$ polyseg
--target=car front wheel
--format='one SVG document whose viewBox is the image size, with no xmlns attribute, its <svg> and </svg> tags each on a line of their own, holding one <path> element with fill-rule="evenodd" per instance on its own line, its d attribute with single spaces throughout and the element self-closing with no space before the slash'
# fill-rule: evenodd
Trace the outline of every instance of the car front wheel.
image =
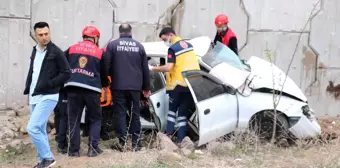
<svg viewBox="0 0 340 168">
<path fill-rule="evenodd" d="M 249 123 L 249 129 L 254 132 L 259 138 L 261 140 L 268 141 L 266 142 L 271 141 L 274 131 L 275 133 L 274 138 L 275 142 L 277 142 L 283 139 L 284 139 L 288 140 L 289 136 L 289 130 L 288 132 L 289 124 L 287 118 L 283 113 L 277 111 L 276 114 L 273 110 L 269 110 L 267 111 L 259 112 L 252 117 Z"/>
</svg>

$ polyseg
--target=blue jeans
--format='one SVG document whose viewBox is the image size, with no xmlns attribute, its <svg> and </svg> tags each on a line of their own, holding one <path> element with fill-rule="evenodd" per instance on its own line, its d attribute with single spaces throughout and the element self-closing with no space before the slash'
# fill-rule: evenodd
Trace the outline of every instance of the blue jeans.
<svg viewBox="0 0 340 168">
<path fill-rule="evenodd" d="M 31 104 L 30 107 L 30 115 L 31 113 L 30 119 L 27 126 L 27 131 L 31 138 L 33 143 L 35 146 L 37 150 L 38 156 L 38 161 L 40 162 L 44 159 L 50 160 L 54 159 L 54 157 L 50 149 L 48 137 L 47 130 L 46 131 L 48 119 L 55 107 L 57 103 L 57 101 L 51 100 L 43 100 L 43 101 L 36 104 Z"/>
</svg>

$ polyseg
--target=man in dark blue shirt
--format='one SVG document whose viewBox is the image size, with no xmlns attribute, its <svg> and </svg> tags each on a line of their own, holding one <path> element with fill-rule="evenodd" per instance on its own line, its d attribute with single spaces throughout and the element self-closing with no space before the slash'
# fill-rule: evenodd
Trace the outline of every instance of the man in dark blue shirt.
<svg viewBox="0 0 340 168">
<path fill-rule="evenodd" d="M 146 98 L 150 95 L 150 88 L 149 71 L 146 53 L 142 44 L 132 38 L 131 32 L 132 28 L 130 24 L 122 24 L 119 28 L 120 37 L 107 45 L 106 51 L 110 60 L 110 75 L 112 80 L 111 87 L 114 106 L 116 117 L 116 131 L 119 137 L 119 144 L 111 147 L 112 148 L 120 151 L 124 151 L 126 146 L 127 134 L 126 113 L 128 109 L 132 109 L 132 114 L 130 119 L 130 123 L 128 123 L 129 129 L 129 133 L 132 134 L 132 147 L 133 151 L 139 150 L 139 140 L 141 131 L 140 114 L 140 104 L 139 106 L 141 90 Z"/>
</svg>

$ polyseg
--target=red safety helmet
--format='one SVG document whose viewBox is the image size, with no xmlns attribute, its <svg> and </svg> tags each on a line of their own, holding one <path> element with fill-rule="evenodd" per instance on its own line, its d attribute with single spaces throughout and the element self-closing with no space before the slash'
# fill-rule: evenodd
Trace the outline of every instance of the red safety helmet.
<svg viewBox="0 0 340 168">
<path fill-rule="evenodd" d="M 229 20 L 227 16 L 223 14 L 220 14 L 216 16 L 215 20 L 215 24 L 218 28 L 219 27 L 223 25 L 228 23 L 229 21 Z"/>
<path fill-rule="evenodd" d="M 100 32 L 96 27 L 92 26 L 86 26 L 83 30 L 82 32 L 82 36 L 95 37 L 100 37 Z"/>
</svg>

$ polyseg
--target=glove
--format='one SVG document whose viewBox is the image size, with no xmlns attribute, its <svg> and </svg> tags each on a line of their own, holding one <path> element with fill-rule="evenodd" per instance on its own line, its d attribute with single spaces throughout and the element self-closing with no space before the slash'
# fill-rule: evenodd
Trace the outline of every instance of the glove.
<svg viewBox="0 0 340 168">
<path fill-rule="evenodd" d="M 150 71 L 152 71 L 154 67 L 155 66 L 149 65 L 148 66 Z"/>
<path fill-rule="evenodd" d="M 151 91 L 149 90 L 144 90 L 143 93 L 144 97 L 148 98 L 151 94 Z"/>
</svg>

